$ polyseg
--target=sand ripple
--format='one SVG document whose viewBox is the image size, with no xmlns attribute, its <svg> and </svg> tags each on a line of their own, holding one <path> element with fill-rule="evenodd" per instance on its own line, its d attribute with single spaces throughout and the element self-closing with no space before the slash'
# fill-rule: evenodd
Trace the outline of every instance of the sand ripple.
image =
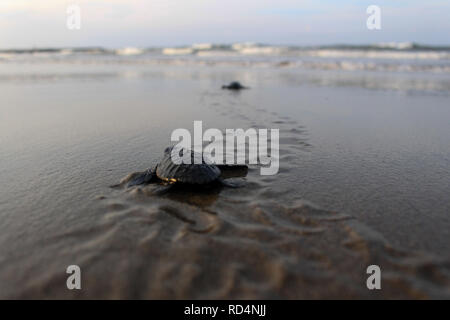
<svg viewBox="0 0 450 320">
<path fill-rule="evenodd" d="M 50 237 L 39 245 L 53 248 L 54 262 L 42 266 L 36 252 L 29 254 L 34 262 L 15 270 L 3 266 L 1 274 L 26 280 L 21 288 L 6 287 L 4 292 L 15 292 L 10 297 L 30 298 L 38 296 L 48 298 L 120 298 L 181 299 L 186 298 L 203 299 L 255 298 L 280 299 L 319 298 L 450 298 L 450 261 L 423 253 L 407 252 L 392 246 L 378 233 L 346 214 L 323 210 L 303 200 L 291 197 L 289 180 L 290 174 L 298 164 L 299 154 L 313 148 L 307 143 L 307 130 L 294 122 L 263 110 L 258 110 L 259 119 L 245 115 L 248 106 L 237 105 L 237 96 L 205 93 L 203 102 L 240 120 L 252 119 L 255 125 L 275 124 L 280 128 L 282 169 L 276 177 L 260 177 L 257 168 L 250 168 L 245 187 L 238 189 L 219 188 L 203 192 L 185 189 L 158 195 L 155 185 L 114 190 L 98 198 L 102 208 L 93 216 L 90 228 L 74 228 L 55 237 Z M 67 290 L 64 285 L 66 277 L 61 268 L 77 260 L 82 269 L 83 289 L 78 292 Z M 372 264 L 380 265 L 382 272 L 382 290 L 372 292 L 366 288 L 366 267 Z M 27 279 L 30 270 L 36 276 Z"/>
</svg>

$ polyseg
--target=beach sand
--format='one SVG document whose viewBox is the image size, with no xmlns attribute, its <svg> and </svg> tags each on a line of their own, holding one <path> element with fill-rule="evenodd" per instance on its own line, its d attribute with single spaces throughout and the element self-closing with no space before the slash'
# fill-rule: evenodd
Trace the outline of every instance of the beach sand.
<svg viewBox="0 0 450 320">
<path fill-rule="evenodd" d="M 54 62 L 36 64 L 30 63 L 6 64 L 0 80 L 1 157 L 0 180 L 0 298 L 77 298 L 224 299 L 417 298 L 450 298 L 450 197 L 450 137 L 448 98 L 448 76 L 394 75 L 381 72 L 352 73 L 264 67 L 176 65 L 105 64 L 81 66 Z M 126 189 L 109 187 L 131 172 L 143 170 L 155 164 L 170 143 L 170 133 L 178 127 L 193 130 L 193 120 L 203 120 L 203 128 L 276 128 L 280 130 L 280 172 L 274 176 L 260 176 L 258 166 L 250 166 L 245 187 L 212 189 L 207 192 L 186 191 L 155 195 L 152 185 Z M 66 267 L 78 264 L 82 271 L 82 290 L 66 290 Z M 377 264 L 382 269 L 382 290 L 367 290 L 367 266 Z M 239 92 L 220 90 L 222 84 L 238 80 L 252 89 Z"/>
</svg>

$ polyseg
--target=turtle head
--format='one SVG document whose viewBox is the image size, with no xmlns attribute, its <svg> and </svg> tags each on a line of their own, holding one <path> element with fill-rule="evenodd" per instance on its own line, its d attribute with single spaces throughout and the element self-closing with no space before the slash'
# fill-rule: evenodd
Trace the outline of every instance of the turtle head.
<svg viewBox="0 0 450 320">
<path fill-rule="evenodd" d="M 164 150 L 165 155 L 166 154 L 172 153 L 171 152 L 173 148 L 173 146 L 170 146 L 168 147 Z"/>
</svg>

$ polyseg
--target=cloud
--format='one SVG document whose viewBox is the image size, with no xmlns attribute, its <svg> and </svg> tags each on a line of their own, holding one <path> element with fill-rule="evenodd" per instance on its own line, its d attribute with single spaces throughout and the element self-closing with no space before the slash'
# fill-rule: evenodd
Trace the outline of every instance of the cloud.
<svg viewBox="0 0 450 320">
<path fill-rule="evenodd" d="M 377 33 L 369 33 L 365 30 L 366 8 L 372 2 L 355 0 L 343 1 L 327 0 L 323 1 L 301 0 L 230 0 L 224 1 L 204 0 L 6 0 L 0 0 L 0 47 L 105 45 L 110 46 L 138 46 L 187 44 L 193 42 L 230 42 L 247 40 L 270 43 L 313 44 L 318 43 L 392 41 L 401 40 L 443 43 L 448 41 L 446 32 L 450 27 L 448 19 L 449 5 L 446 1 L 433 0 L 425 2 L 412 0 L 395 2 L 383 0 L 377 1 L 382 9 L 382 31 Z M 69 31 L 66 27 L 66 7 L 71 4 L 80 4 L 82 16 L 82 29 L 78 31 Z"/>
</svg>

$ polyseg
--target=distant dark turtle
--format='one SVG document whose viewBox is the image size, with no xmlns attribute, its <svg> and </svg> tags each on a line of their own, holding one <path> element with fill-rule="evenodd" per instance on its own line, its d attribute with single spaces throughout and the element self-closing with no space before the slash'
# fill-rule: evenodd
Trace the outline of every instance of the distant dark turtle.
<svg viewBox="0 0 450 320">
<path fill-rule="evenodd" d="M 236 81 L 234 81 L 227 85 L 223 85 L 222 88 L 222 89 L 235 90 L 247 89 L 249 88 L 242 85 L 240 85 L 242 84 Z"/>
<path fill-rule="evenodd" d="M 191 158 L 191 164 L 175 164 L 172 160 L 172 152 L 173 146 L 165 149 L 164 154 L 160 162 L 154 167 L 143 172 L 139 172 L 131 174 L 124 178 L 118 186 L 126 185 L 128 187 L 145 184 L 154 183 L 158 183 L 166 185 L 189 185 L 194 186 L 207 185 L 215 183 L 230 187 L 238 187 L 242 185 L 224 180 L 225 178 L 240 177 L 247 175 L 248 166 L 244 165 L 221 165 L 209 164 L 202 155 L 189 150 Z M 201 159 L 201 163 L 195 164 L 194 160 L 196 157 Z M 182 158 L 184 150 L 180 149 L 180 156 Z"/>
</svg>

